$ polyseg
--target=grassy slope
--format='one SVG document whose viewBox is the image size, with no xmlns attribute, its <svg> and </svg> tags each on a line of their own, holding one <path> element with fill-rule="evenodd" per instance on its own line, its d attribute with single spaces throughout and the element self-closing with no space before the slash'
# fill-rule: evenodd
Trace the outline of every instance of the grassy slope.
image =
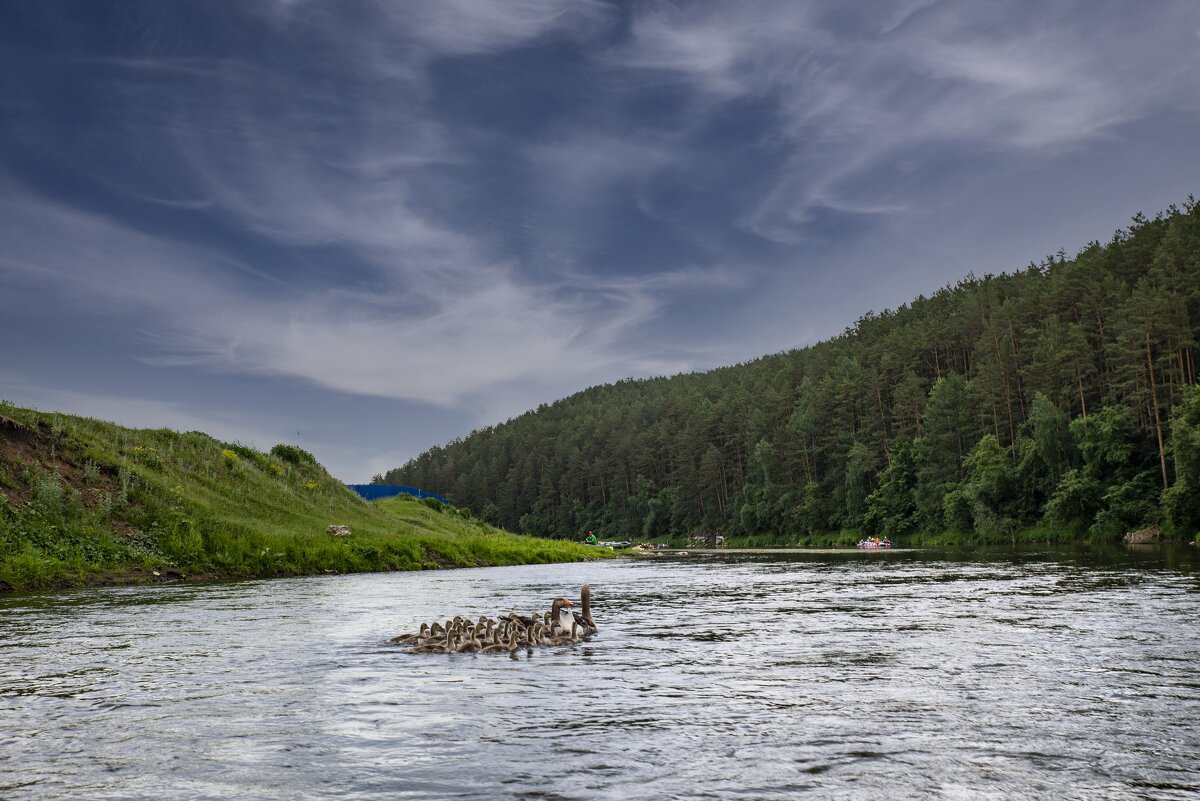
<svg viewBox="0 0 1200 801">
<path fill-rule="evenodd" d="M 202 433 L 128 429 L 102 421 L 24 409 L 0 403 L 0 590 L 187 577 L 250 577 L 566 561 L 596 558 L 600 553 L 574 544 L 512 535 L 471 518 L 468 511 L 421 502 L 407 496 L 369 504 L 358 498 L 298 448 L 278 447 L 268 454 L 218 441 Z M 349 525 L 354 534 L 342 539 L 324 533 L 329 524 Z"/>
</svg>

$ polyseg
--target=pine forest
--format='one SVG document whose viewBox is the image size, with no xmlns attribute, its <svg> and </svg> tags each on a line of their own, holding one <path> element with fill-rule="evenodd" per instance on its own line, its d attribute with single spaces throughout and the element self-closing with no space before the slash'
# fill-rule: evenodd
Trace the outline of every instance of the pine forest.
<svg viewBox="0 0 1200 801">
<path fill-rule="evenodd" d="M 1147 525 L 1190 540 L 1200 528 L 1200 390 L 1196 388 L 1200 306 L 1200 205 L 1191 197 L 1152 219 L 1139 215 L 1105 245 L 1094 241 L 1070 259 L 1063 252 L 1016 272 L 967 278 L 890 311 L 866 314 L 841 335 L 814 345 L 711 371 L 597 386 L 423 454 L 375 481 L 415 485 L 442 494 L 498 525 L 535 535 L 578 538 L 589 529 L 610 538 L 652 538 L 714 532 L 749 543 L 835 543 L 864 533 L 895 538 L 1003 542 L 1022 538 L 1106 541 Z"/>
</svg>

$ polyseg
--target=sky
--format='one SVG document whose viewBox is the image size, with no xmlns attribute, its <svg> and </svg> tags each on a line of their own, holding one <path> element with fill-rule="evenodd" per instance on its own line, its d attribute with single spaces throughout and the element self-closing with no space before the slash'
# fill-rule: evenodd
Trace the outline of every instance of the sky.
<svg viewBox="0 0 1200 801">
<path fill-rule="evenodd" d="M 364 481 L 430 448 L 599 383 L 714 368 L 813 343 L 841 332 L 866 312 L 894 307 L 964 276 L 1010 271 L 1109 236 L 1139 211 L 1152 215 L 1200 190 L 1200 4 L 1192 0 L 1018 2 L 753 0 L 619 3 L 590 0 L 151 0 L 110 3 L 11 0 L 0 24 L 0 400 L 142 426 L 197 430 L 264 449 L 282 441 L 305 447 L 345 482 Z"/>
</svg>

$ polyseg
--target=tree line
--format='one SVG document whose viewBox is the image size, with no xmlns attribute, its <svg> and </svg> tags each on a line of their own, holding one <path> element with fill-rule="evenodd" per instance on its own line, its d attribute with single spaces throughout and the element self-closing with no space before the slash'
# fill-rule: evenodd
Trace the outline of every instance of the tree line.
<svg viewBox="0 0 1200 801">
<path fill-rule="evenodd" d="M 1139 214 L 1107 243 L 1092 242 L 1071 259 L 1062 252 L 1016 272 L 967 278 L 890 311 L 867 314 L 840 335 L 810 346 L 707 372 L 600 385 L 427 452 L 374 480 L 415 485 L 442 494 L 503 527 L 543 536 L 575 537 L 590 529 L 608 536 L 654 537 L 704 531 L 802 542 L 837 530 L 896 536 L 945 532 L 994 540 L 1037 526 L 1071 537 L 1111 538 L 1151 523 L 1182 536 L 1200 530 L 1200 390 L 1196 389 L 1200 301 L 1200 208 L 1192 196 L 1151 220 Z"/>
</svg>

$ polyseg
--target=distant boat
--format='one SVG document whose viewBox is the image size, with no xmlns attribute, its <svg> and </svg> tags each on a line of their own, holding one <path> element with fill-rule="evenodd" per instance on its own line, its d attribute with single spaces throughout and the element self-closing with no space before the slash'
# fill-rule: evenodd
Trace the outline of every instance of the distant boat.
<svg viewBox="0 0 1200 801">
<path fill-rule="evenodd" d="M 893 543 L 890 539 L 875 537 L 869 537 L 863 539 L 858 542 L 856 547 L 860 549 L 885 549 L 894 547 Z"/>
</svg>

